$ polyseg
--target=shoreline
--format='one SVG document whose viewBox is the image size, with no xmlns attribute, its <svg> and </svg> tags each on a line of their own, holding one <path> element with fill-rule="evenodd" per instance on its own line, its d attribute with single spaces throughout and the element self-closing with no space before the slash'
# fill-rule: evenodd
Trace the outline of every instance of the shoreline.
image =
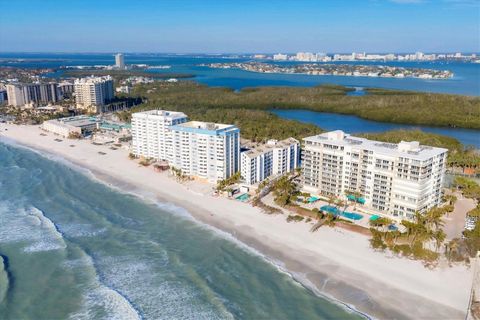
<svg viewBox="0 0 480 320">
<path fill-rule="evenodd" d="M 119 149 L 114 151 L 105 146 L 92 145 L 89 141 L 64 139 L 60 142 L 54 142 L 55 136 L 49 132 L 46 136 L 40 136 L 41 130 L 36 126 L 0 125 L 0 138 L 5 137 L 23 146 L 45 153 L 50 160 L 66 160 L 85 172 L 89 171 L 95 179 L 123 193 L 133 194 L 147 201 L 183 208 L 197 221 L 225 233 L 224 238 L 231 237 L 255 251 L 316 294 L 352 309 L 356 312 L 376 318 L 387 318 L 406 319 L 410 318 L 453 319 L 464 318 L 468 304 L 472 270 L 460 265 L 449 268 L 441 265 L 433 271 L 425 268 L 417 261 L 413 261 L 374 251 L 370 248 L 367 237 L 336 228 L 322 228 L 313 234 L 308 231 L 310 224 L 302 223 L 287 223 L 282 215 L 270 216 L 247 204 L 223 198 L 217 198 L 199 193 L 187 186 L 176 182 L 165 174 L 155 173 L 151 167 L 144 167 L 129 159 L 127 150 Z M 98 155 L 99 150 L 105 151 L 107 155 Z M 121 178 L 118 172 L 129 172 Z"/>
</svg>

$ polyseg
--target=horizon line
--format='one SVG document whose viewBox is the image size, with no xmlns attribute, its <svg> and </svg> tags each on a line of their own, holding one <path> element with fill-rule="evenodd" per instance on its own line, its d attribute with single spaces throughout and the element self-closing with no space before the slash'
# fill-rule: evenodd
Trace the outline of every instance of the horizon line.
<svg viewBox="0 0 480 320">
<path fill-rule="evenodd" d="M 480 54 L 480 51 L 463 51 L 459 50 L 445 51 L 423 51 L 419 50 L 411 51 L 369 51 L 365 50 L 343 51 L 330 52 L 326 51 L 317 51 L 302 50 L 294 52 L 281 51 L 269 52 L 190 52 L 156 51 L 0 51 L 0 54 L 26 53 L 31 54 L 49 53 L 56 54 L 113 54 L 121 53 L 124 54 L 162 54 L 185 55 L 199 54 L 204 55 L 215 55 L 254 54 L 264 55 L 285 54 L 295 54 L 301 52 L 332 54 L 349 54 L 356 53 L 379 54 L 409 54 L 419 52 L 430 54 L 449 54 L 453 53 L 474 54 Z"/>
</svg>

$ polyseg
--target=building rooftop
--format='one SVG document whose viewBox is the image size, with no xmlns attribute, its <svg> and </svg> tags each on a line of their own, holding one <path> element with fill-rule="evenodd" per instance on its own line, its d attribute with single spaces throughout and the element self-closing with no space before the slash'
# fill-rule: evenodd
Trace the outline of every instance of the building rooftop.
<svg viewBox="0 0 480 320">
<path fill-rule="evenodd" d="M 209 130 L 218 130 L 223 129 L 234 126 L 232 125 L 222 124 L 207 122 L 195 121 L 192 121 L 177 125 L 180 126 L 188 128 L 193 128 Z"/>
<path fill-rule="evenodd" d="M 172 126 L 171 129 L 180 131 L 200 133 L 203 134 L 215 134 L 226 133 L 224 132 L 239 130 L 235 125 L 223 124 L 207 122 L 195 121 L 191 121 Z"/>
<path fill-rule="evenodd" d="M 299 141 L 293 138 L 288 138 L 280 141 L 276 140 L 270 140 L 265 144 L 256 147 L 246 151 L 242 152 L 242 153 L 251 158 L 257 157 L 258 156 L 262 154 L 273 150 L 276 148 L 284 148 L 289 146 L 293 144 L 297 144 L 300 142 Z"/>
<path fill-rule="evenodd" d="M 79 115 L 81 116 L 69 117 L 61 118 L 57 119 L 47 120 L 47 122 L 52 122 L 57 124 L 58 125 L 63 125 L 77 127 L 81 127 L 90 126 L 97 123 L 99 123 L 102 121 L 94 117 L 83 115 Z"/>
<path fill-rule="evenodd" d="M 134 118 L 135 117 L 142 116 L 151 116 L 172 117 L 176 118 L 181 117 L 181 118 L 186 117 L 188 116 L 182 112 L 172 111 L 153 109 L 155 110 L 151 110 L 133 113 Z"/>
<path fill-rule="evenodd" d="M 350 146 L 390 156 L 410 158 L 418 160 L 425 160 L 437 155 L 448 151 L 448 149 L 422 145 L 417 141 L 409 141 L 411 142 L 402 141 L 397 144 L 393 143 L 381 142 L 353 136 L 340 130 L 323 133 L 318 135 L 304 138 L 303 140 L 307 142 L 317 142 L 339 146 Z"/>
<path fill-rule="evenodd" d="M 74 83 L 77 84 L 84 84 L 97 83 L 101 83 L 107 81 L 113 80 L 114 79 L 110 76 L 109 75 L 105 76 L 93 76 L 92 74 L 92 76 L 76 79 Z"/>
</svg>

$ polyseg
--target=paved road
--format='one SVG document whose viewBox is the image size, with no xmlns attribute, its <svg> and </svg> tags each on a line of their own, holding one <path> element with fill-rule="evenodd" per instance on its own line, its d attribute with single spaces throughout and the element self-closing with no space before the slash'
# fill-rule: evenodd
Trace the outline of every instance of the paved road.
<svg viewBox="0 0 480 320">
<path fill-rule="evenodd" d="M 474 200 L 465 198 L 459 193 L 453 193 L 458 197 L 454 207 L 454 211 L 444 218 L 445 223 L 444 230 L 447 236 L 447 240 L 450 240 L 454 238 L 460 238 L 461 234 L 464 229 L 465 223 L 466 213 L 476 207 Z"/>
</svg>

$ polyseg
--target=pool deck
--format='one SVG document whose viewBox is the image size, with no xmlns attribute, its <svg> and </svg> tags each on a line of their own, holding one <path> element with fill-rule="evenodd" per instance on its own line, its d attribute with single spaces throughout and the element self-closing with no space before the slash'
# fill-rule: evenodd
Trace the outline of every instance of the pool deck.
<svg viewBox="0 0 480 320">
<path fill-rule="evenodd" d="M 371 217 L 375 215 L 382 217 L 387 217 L 393 220 L 395 220 L 393 217 L 376 212 L 364 207 L 360 203 L 355 206 L 350 204 L 350 202 L 345 206 L 338 209 L 341 211 L 345 211 L 347 212 L 359 214 L 363 216 L 361 219 L 357 220 L 350 219 L 342 215 L 341 218 L 352 222 L 357 225 L 367 228 L 371 228 L 369 222 Z M 306 209 L 311 210 L 315 208 L 320 208 L 323 206 L 336 206 L 331 204 L 324 200 L 320 199 L 320 200 L 310 203 L 297 202 L 297 204 Z M 400 221 L 397 221 L 397 225 L 398 225 Z"/>
</svg>

